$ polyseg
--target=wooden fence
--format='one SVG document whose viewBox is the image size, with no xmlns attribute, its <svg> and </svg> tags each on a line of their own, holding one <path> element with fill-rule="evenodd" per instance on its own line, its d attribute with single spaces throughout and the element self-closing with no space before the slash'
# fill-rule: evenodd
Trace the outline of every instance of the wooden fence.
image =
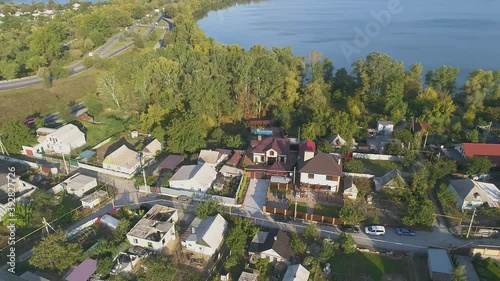
<svg viewBox="0 0 500 281">
<path fill-rule="evenodd" d="M 295 217 L 298 219 L 306 220 L 307 221 L 311 221 L 333 225 L 342 225 L 343 221 L 337 218 L 330 217 L 318 215 L 316 214 L 312 214 L 301 212 L 297 212 Z M 264 213 L 273 214 L 283 215 L 289 217 L 294 217 L 294 210 L 290 210 L 286 209 L 270 207 L 269 207 L 265 205 L 263 207 L 263 211 Z"/>
<path fill-rule="evenodd" d="M 292 184 L 278 183 L 270 182 L 269 184 L 269 188 L 273 188 L 281 190 L 295 190 L 295 186 Z"/>
</svg>

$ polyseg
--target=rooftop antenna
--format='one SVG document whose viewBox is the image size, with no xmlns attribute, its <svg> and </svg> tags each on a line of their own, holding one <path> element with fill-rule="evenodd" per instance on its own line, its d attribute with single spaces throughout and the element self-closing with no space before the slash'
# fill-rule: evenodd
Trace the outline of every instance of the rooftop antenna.
<svg viewBox="0 0 500 281">
<path fill-rule="evenodd" d="M 2 140 L 2 136 L 0 133 L 0 152 L 5 155 L 10 156 L 5 147 L 3 144 Z"/>
</svg>

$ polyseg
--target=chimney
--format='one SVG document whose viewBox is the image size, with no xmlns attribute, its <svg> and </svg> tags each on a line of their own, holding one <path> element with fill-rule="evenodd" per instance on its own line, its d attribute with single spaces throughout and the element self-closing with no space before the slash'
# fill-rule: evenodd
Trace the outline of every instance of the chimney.
<svg viewBox="0 0 500 281">
<path fill-rule="evenodd" d="M 192 226 L 191 231 L 192 234 L 196 234 L 196 227 Z"/>
<path fill-rule="evenodd" d="M 342 158 L 338 157 L 338 165 L 341 166 L 341 159 Z"/>
<path fill-rule="evenodd" d="M 303 160 L 305 162 L 309 160 L 314 157 L 314 154 L 316 154 L 312 151 L 304 151 Z"/>
</svg>

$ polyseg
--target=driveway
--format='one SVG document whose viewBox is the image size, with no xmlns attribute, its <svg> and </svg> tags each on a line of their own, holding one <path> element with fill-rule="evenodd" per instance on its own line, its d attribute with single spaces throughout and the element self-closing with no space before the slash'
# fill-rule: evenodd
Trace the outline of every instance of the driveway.
<svg viewBox="0 0 500 281">
<path fill-rule="evenodd" d="M 252 179 L 251 178 L 248 188 L 243 205 L 244 210 L 251 216 L 261 218 L 265 217 L 262 210 L 265 203 L 265 198 L 266 198 L 269 182 L 268 180 Z"/>
<path fill-rule="evenodd" d="M 465 269 L 466 273 L 467 281 L 480 281 L 480 280 L 471 262 L 472 260 L 472 258 L 464 256 L 456 256 L 458 261 L 461 265 L 465 265 Z"/>
</svg>

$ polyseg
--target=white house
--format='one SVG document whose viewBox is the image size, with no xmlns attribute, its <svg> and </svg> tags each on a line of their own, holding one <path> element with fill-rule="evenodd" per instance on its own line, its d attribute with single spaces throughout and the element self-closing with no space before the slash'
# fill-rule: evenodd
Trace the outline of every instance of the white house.
<svg viewBox="0 0 500 281">
<path fill-rule="evenodd" d="M 37 134 L 39 134 L 39 141 L 44 150 L 52 151 L 55 153 L 59 153 L 70 154 L 72 150 L 84 146 L 86 143 L 85 134 L 76 126 L 72 124 L 67 124 L 55 130 L 48 128 L 41 128 L 37 130 Z"/>
<path fill-rule="evenodd" d="M 391 121 L 378 121 L 377 124 L 377 133 L 381 135 L 392 135 L 392 134 L 394 130 L 394 123 Z"/>
<path fill-rule="evenodd" d="M 284 277 L 282 281 L 308 281 L 310 274 L 310 272 L 304 267 L 300 264 L 296 264 L 288 267 Z"/>
<path fill-rule="evenodd" d="M 215 216 L 210 216 L 203 219 L 197 218 L 193 221 L 188 229 L 181 237 L 181 244 L 189 251 L 198 253 L 209 256 L 213 256 L 222 244 L 228 225 L 227 221 L 219 214 Z"/>
<path fill-rule="evenodd" d="M 200 165 L 205 164 L 209 164 L 213 166 L 214 167 L 226 159 L 228 155 L 226 154 L 220 153 L 219 151 L 205 150 L 201 150 L 199 154 L 198 160 L 198 164 Z"/>
<path fill-rule="evenodd" d="M 103 164 L 103 168 L 110 170 L 119 172 L 127 174 L 131 176 L 138 170 L 140 166 L 140 162 L 139 153 L 135 151 L 130 149 L 124 144 L 120 147 L 105 157 Z"/>
<path fill-rule="evenodd" d="M 169 242 L 176 239 L 175 224 L 178 220 L 178 213 L 176 209 L 160 205 L 154 205 L 144 216 L 127 234 L 127 238 L 131 245 L 139 246 L 155 251 L 162 251 Z"/>
<path fill-rule="evenodd" d="M 73 6 L 73 10 L 76 10 L 74 11 L 79 10 L 77 9 L 81 6 L 80 5 L 79 3 L 75 3 Z"/>
<path fill-rule="evenodd" d="M 161 142 L 156 139 L 154 139 L 144 147 L 142 151 L 145 157 L 148 158 L 154 158 L 158 152 L 162 150 L 162 146 Z"/>
<path fill-rule="evenodd" d="M 343 193 L 344 199 L 349 199 L 354 200 L 356 199 L 358 194 L 358 190 L 356 186 L 353 182 L 353 178 L 352 176 L 348 176 L 343 179 L 343 187 L 344 191 Z"/>
<path fill-rule="evenodd" d="M 327 138 L 327 139 L 331 146 L 335 148 L 339 148 L 345 145 L 347 145 L 347 141 L 342 138 L 339 134 L 335 134 L 331 136 Z M 356 144 L 354 139 L 351 140 L 351 144 L 354 148 Z"/>
<path fill-rule="evenodd" d="M 340 178 L 343 174 L 342 171 L 342 167 L 340 161 L 340 157 L 331 154 L 323 153 L 318 153 L 312 158 L 306 161 L 304 166 L 299 170 L 300 174 L 300 183 L 308 185 L 315 185 L 328 186 L 330 191 L 335 192 L 339 192 L 339 186 Z"/>
<path fill-rule="evenodd" d="M 170 188 L 173 188 L 206 192 L 212 185 L 217 176 L 217 172 L 214 167 L 209 164 L 204 164 L 200 165 L 188 165 L 180 167 L 174 175 L 170 178 L 169 183 Z"/>
<path fill-rule="evenodd" d="M 83 208 L 89 208 L 91 209 L 98 205 L 101 201 L 106 199 L 107 198 L 107 194 L 106 191 L 102 190 L 99 190 L 80 199 L 81 203 Z"/>
<path fill-rule="evenodd" d="M 449 189 L 456 194 L 457 203 L 461 210 L 469 209 L 473 209 L 483 205 L 483 204 L 487 204 L 489 207 L 500 208 L 500 191 L 494 184 L 482 182 L 474 181 L 470 179 L 461 179 L 459 180 L 451 180 L 449 185 Z"/>
<path fill-rule="evenodd" d="M 8 182 L 4 185 L 0 186 L 0 193 L 6 195 L 1 197 L 0 198 L 0 221 L 5 214 L 9 209 L 14 207 L 15 202 L 23 200 L 30 196 L 38 187 L 20 179 L 18 175 L 17 177 L 8 177 Z M 7 195 L 12 192 L 16 193 L 14 197 L 8 197 Z"/>
<path fill-rule="evenodd" d="M 289 246 L 290 239 L 288 235 L 281 230 L 276 230 L 274 229 L 269 231 L 260 231 L 253 237 L 252 241 L 249 246 L 248 251 L 252 258 L 264 258 L 269 259 L 270 263 L 279 262 L 283 262 L 290 265 L 290 260 L 294 255 L 294 253 Z"/>
<path fill-rule="evenodd" d="M 98 185 L 96 178 L 84 175 L 77 173 L 60 183 L 53 187 L 50 191 L 54 193 L 57 193 L 61 191 L 65 191 L 69 194 L 73 194 L 79 197 L 83 197 L 84 194 L 94 188 Z"/>
</svg>

